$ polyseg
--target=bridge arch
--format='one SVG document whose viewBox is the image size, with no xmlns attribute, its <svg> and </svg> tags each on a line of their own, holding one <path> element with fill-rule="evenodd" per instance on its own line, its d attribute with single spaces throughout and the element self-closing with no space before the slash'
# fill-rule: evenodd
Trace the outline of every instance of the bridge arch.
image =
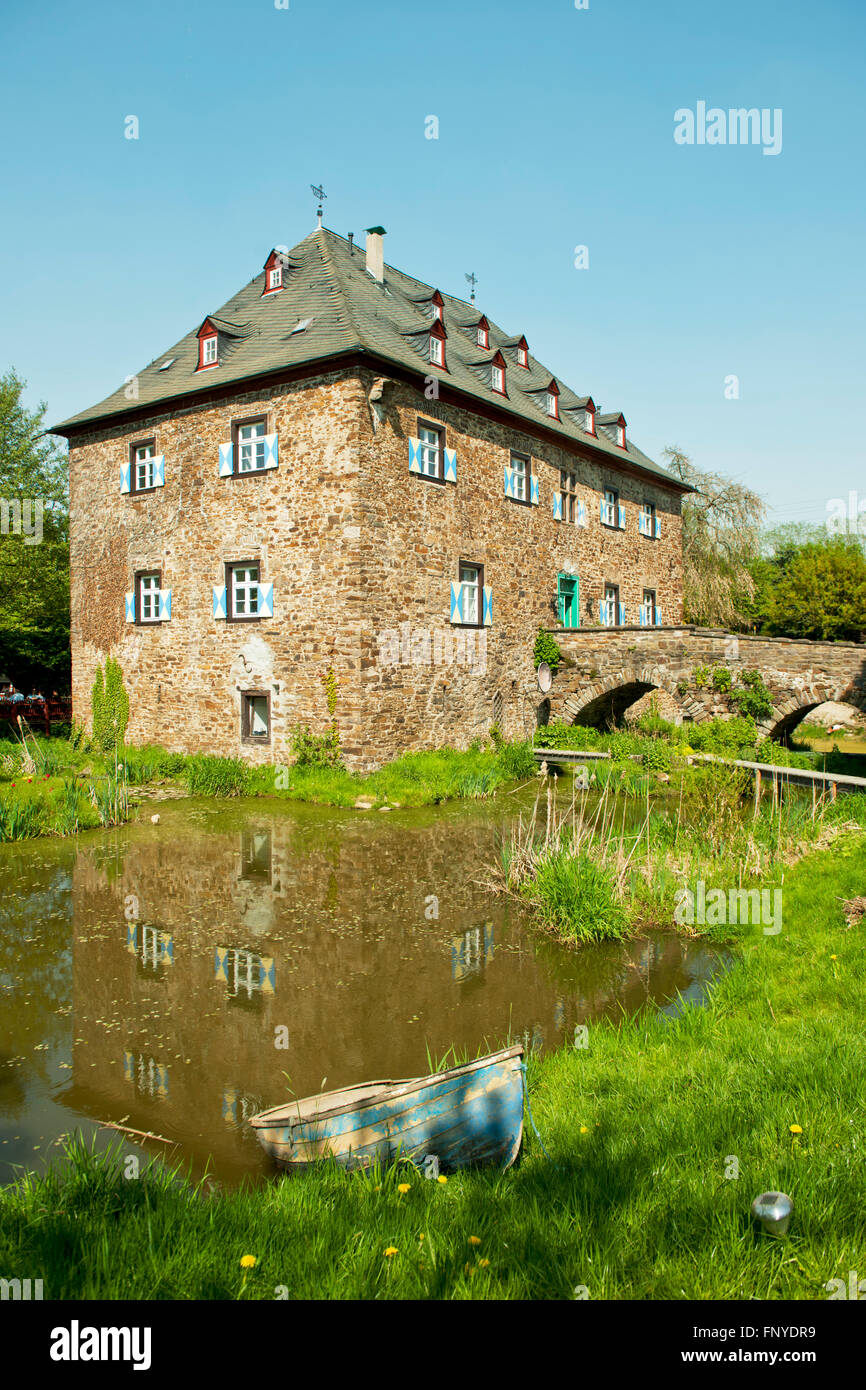
<svg viewBox="0 0 866 1390">
<path fill-rule="evenodd" d="M 626 668 L 599 679 L 566 697 L 562 704 L 565 716 L 571 723 L 594 727 L 603 727 L 613 721 L 618 722 L 630 706 L 651 690 L 660 689 L 676 696 L 676 684 L 662 668 L 653 667 Z M 691 711 L 684 706 L 684 714 L 692 718 Z"/>
<path fill-rule="evenodd" d="M 827 702 L 840 703 L 865 712 L 866 700 L 861 692 L 847 684 L 837 688 L 816 686 L 801 690 L 792 690 L 787 698 L 775 705 L 769 718 L 759 724 L 759 731 L 775 741 L 786 742 L 796 728 L 814 709 Z"/>
</svg>

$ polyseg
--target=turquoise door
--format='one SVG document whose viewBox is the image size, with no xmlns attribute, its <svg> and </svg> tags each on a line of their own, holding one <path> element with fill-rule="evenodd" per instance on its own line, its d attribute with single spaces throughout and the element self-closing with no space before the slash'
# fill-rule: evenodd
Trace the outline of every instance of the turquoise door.
<svg viewBox="0 0 866 1390">
<path fill-rule="evenodd" d="M 576 576 L 564 574 L 559 574 L 557 584 L 557 604 L 559 623 L 562 628 L 569 629 L 575 629 L 579 627 L 579 582 Z"/>
</svg>

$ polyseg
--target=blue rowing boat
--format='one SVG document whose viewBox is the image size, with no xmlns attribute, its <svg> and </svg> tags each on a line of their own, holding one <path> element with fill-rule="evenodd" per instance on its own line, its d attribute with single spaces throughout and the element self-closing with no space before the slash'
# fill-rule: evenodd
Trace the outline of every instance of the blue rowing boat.
<svg viewBox="0 0 866 1390">
<path fill-rule="evenodd" d="M 524 1094 L 523 1046 L 519 1044 L 453 1069 L 414 1079 L 365 1083 L 287 1103 L 253 1116 L 249 1121 L 266 1151 L 283 1168 L 303 1170 L 330 1157 L 346 1168 L 366 1167 L 375 1162 L 386 1164 L 402 1158 L 421 1164 L 434 1157 L 433 1169 L 448 1171 L 475 1164 L 494 1163 L 505 1169 L 515 1161 L 522 1138 Z"/>
</svg>

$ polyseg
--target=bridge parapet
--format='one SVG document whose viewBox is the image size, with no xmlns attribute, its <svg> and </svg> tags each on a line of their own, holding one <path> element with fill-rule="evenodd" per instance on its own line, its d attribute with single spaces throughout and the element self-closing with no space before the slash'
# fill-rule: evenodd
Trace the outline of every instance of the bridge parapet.
<svg viewBox="0 0 866 1390">
<path fill-rule="evenodd" d="M 828 700 L 844 702 L 866 711 L 866 644 L 821 642 L 730 633 L 723 630 L 683 626 L 651 628 L 634 627 L 557 630 L 553 633 L 566 661 L 557 674 L 550 695 L 550 716 L 574 723 L 602 725 L 621 716 L 640 696 L 654 689 L 665 690 L 678 703 L 683 719 L 696 721 L 731 713 L 730 704 L 714 689 L 696 690 L 692 673 L 697 666 L 729 668 L 733 681 L 744 671 L 758 669 L 773 699 L 773 713 L 759 725 L 763 733 L 782 738 L 812 709 Z"/>
</svg>

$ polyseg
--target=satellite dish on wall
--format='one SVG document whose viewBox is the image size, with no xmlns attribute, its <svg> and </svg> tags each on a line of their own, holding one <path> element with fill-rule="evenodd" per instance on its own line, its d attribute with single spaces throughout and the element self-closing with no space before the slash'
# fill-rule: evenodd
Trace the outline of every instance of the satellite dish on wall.
<svg viewBox="0 0 866 1390">
<path fill-rule="evenodd" d="M 553 679 L 550 667 L 546 662 L 541 662 L 537 670 L 537 681 L 539 690 L 545 694 L 551 689 Z"/>
</svg>

